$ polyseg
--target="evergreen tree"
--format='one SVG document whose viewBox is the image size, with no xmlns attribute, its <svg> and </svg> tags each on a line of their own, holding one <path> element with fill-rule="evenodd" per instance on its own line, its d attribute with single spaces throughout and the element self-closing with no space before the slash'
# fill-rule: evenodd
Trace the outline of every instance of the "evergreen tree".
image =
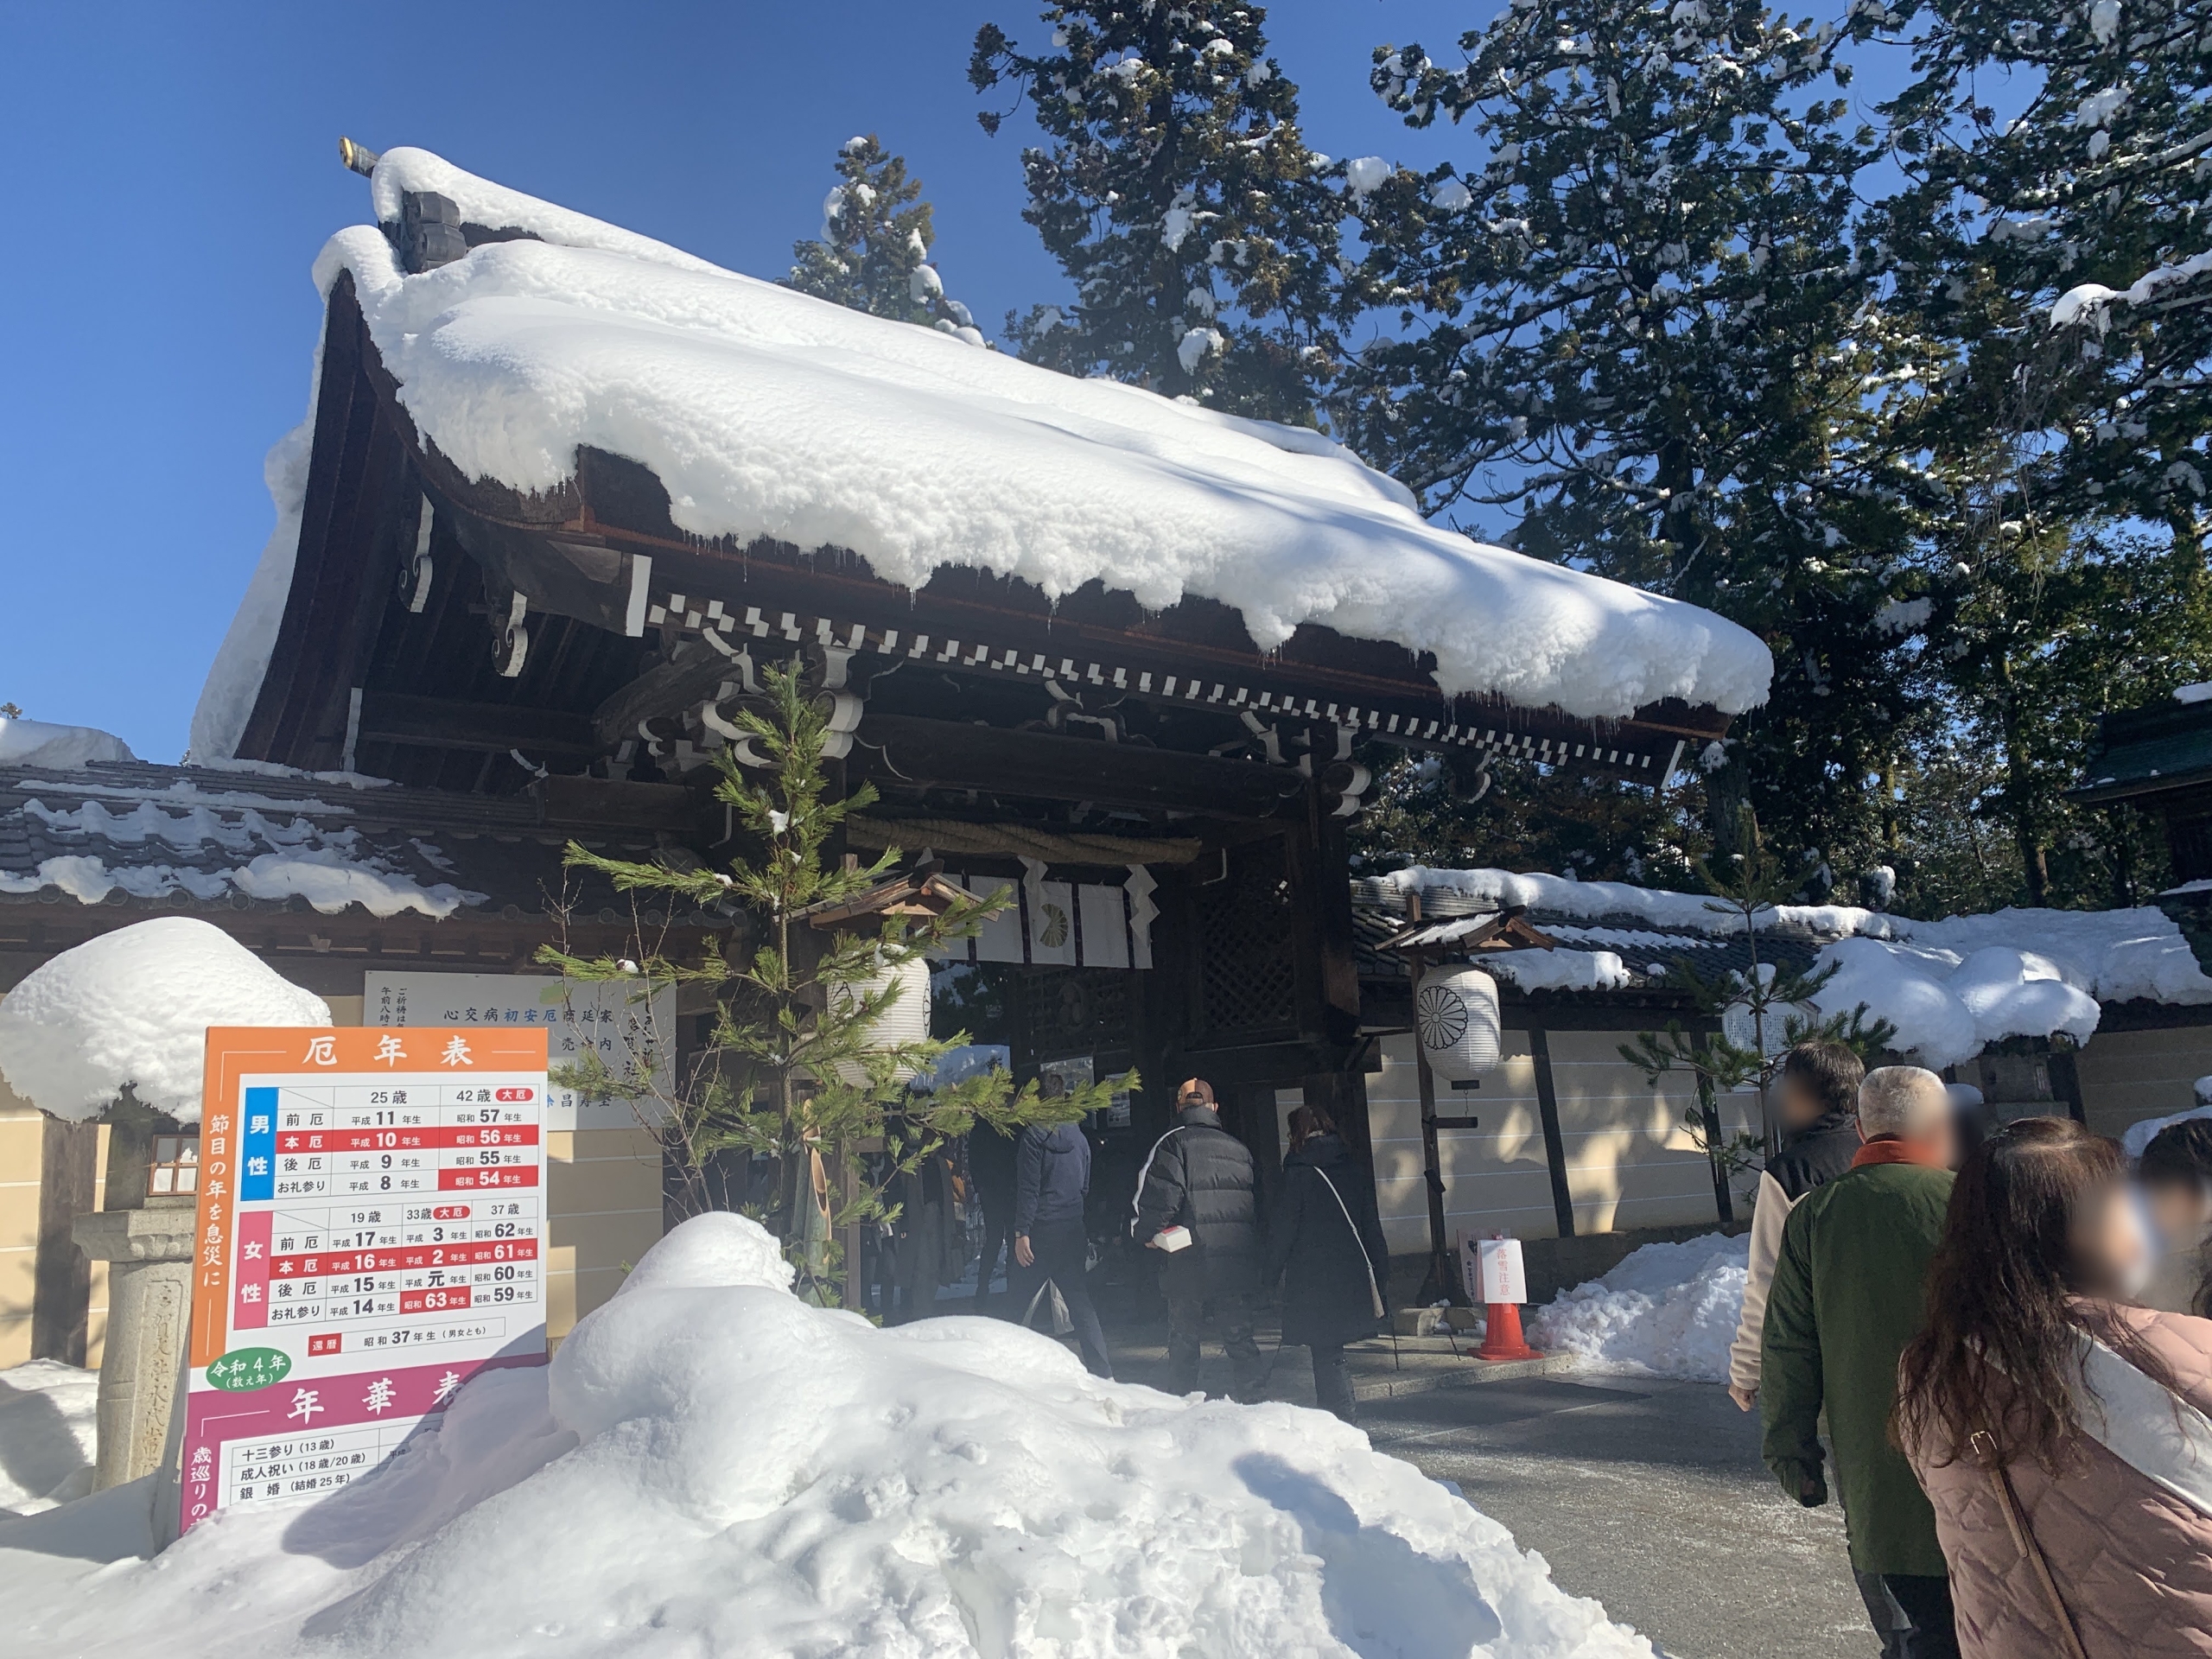
<svg viewBox="0 0 2212 1659">
<path fill-rule="evenodd" d="M 840 149 L 836 167 L 840 181 L 825 195 L 819 238 L 796 242 L 786 286 L 871 315 L 938 327 L 983 344 L 967 307 L 945 296 L 940 275 L 929 261 L 933 236 L 931 205 L 921 198 L 922 183 L 909 175 L 903 157 L 886 152 L 874 134 L 849 138 Z"/>
<path fill-rule="evenodd" d="M 2163 885 L 2166 855 L 2160 839 L 2134 811 L 2082 809 L 2063 798 L 2082 779 L 2100 712 L 2154 701 L 2212 671 L 2212 630 L 2167 541 L 2148 528 L 2091 524 L 2030 534 L 2024 525 L 1999 526 L 1993 551 L 1970 581 L 1962 580 L 1939 624 L 1948 643 L 1942 664 L 1947 685 L 1933 741 L 1956 741 L 1974 756 L 1978 790 L 1967 810 L 1988 827 L 1990 843 L 1974 847 L 1982 867 L 1973 909 L 2014 904 L 2095 906 L 2131 904 Z M 1918 913 L 1939 914 L 1961 901 L 1921 890 L 1942 880 L 1917 848 L 1900 867 L 1902 899 Z"/>
<path fill-rule="evenodd" d="M 1719 1219 L 1733 1222 L 1732 1179 L 1774 1154 L 1779 1138 L 1770 1093 L 1789 1048 L 1806 1040 L 1840 1041 L 1870 1061 L 1896 1036 L 1895 1027 L 1878 1018 L 1869 1024 L 1863 1002 L 1847 1012 L 1819 1016 L 1811 1006 L 1839 969 L 1834 963 L 1805 974 L 1761 958 L 1760 929 L 1772 921 L 1774 906 L 1789 900 L 1796 882 L 1747 827 L 1742 837 L 1751 849 L 1702 863 L 1700 874 L 1714 900 L 1707 906 L 1732 935 L 1738 927 L 1749 950 L 1747 968 L 1707 973 L 1688 955 L 1675 958 L 1668 983 L 1688 995 L 1702 1019 L 1694 1031 L 1671 1019 L 1663 1032 L 1645 1031 L 1618 1052 L 1656 1088 L 1670 1071 L 1688 1071 L 1694 1080 L 1698 1099 L 1685 1112 L 1684 1125 L 1711 1165 Z M 1718 1115 L 1718 1094 L 1749 1084 L 1758 1093 L 1761 1134 L 1724 1135 Z"/>
<path fill-rule="evenodd" d="M 1743 804 L 1808 878 L 1859 859 L 1879 828 L 1866 779 L 1889 765 L 1912 703 L 1912 660 L 1897 626 L 1924 585 L 1914 524 L 1924 481 L 1884 442 L 1881 392 L 1916 350 L 1911 335 L 1869 307 L 1876 279 L 1854 247 L 1854 184 L 1878 151 L 1872 132 L 1847 127 L 1834 30 L 1791 24 L 1749 0 L 1681 0 L 1669 10 L 1625 0 L 1521 0 L 1463 39 L 1464 67 L 1433 64 L 1417 45 L 1377 51 L 1373 85 L 1415 127 L 1446 114 L 1467 126 L 1480 149 L 1467 166 L 1392 175 L 1365 196 L 1366 258 L 1355 300 L 1396 310 L 1398 327 L 1360 355 L 1333 406 L 1346 439 L 1441 510 L 1462 502 L 1516 512 L 1516 547 L 1709 606 L 1763 634 L 1775 652 L 1771 700 L 1702 760 L 1712 838 L 1731 851 Z"/>
<path fill-rule="evenodd" d="M 1481 866 L 1559 873 L 1577 880 L 1618 880 L 1662 887 L 1696 887 L 1695 864 L 1707 846 L 1681 789 L 1662 791 L 1624 776 L 1545 767 L 1533 760 L 1510 758 L 1485 760 L 1460 753 L 1397 756 L 1379 747 L 1372 758 L 1376 781 L 1350 833 L 1358 868 L 1379 872 L 1417 863 L 1440 868 Z"/>
<path fill-rule="evenodd" d="M 2201 0 L 2037 0 L 1999 6 L 1981 0 L 1941 0 L 1916 10 L 1915 84 L 1887 108 L 1913 185 L 1891 203 L 1884 232 L 1905 280 L 1899 296 L 1956 347 L 1931 410 L 1930 436 L 1956 454 L 1997 440 L 1977 506 L 1988 522 L 2133 516 L 2166 524 L 2189 560 L 2201 564 L 2199 519 L 2212 467 L 2204 442 L 2212 422 L 2212 209 L 2202 159 L 2212 153 L 2212 6 Z M 1999 111 L 1993 99 L 2025 97 L 2024 108 Z M 1867 18 L 1902 22 L 1873 5 Z"/>
<path fill-rule="evenodd" d="M 1023 152 L 1028 202 L 1024 212 L 1074 287 L 1071 305 L 1037 308 L 1007 326 L 1026 358 L 1076 374 L 1106 376 L 1247 415 L 1311 423 L 1316 390 L 1326 382 L 1338 347 L 1329 321 L 1341 206 L 1323 157 L 1308 151 L 1297 124 L 1297 89 L 1266 54 L 1263 8 L 1220 0 L 1091 0 L 1046 7 L 1051 44 L 1027 52 L 993 23 L 977 33 L 969 77 L 980 93 L 1009 82 L 1020 92 L 1048 143 Z M 987 132 L 999 130 L 1003 111 L 979 116 Z"/>
<path fill-rule="evenodd" d="M 2202 543 L 2212 286 L 2212 224 L 2199 158 L 2212 149 L 2212 6 L 2166 0 L 2045 0 L 2005 8 L 1942 0 L 1923 8 L 1862 9 L 1861 29 L 1913 26 L 1916 81 L 1886 108 L 1909 183 L 1882 207 L 1877 231 L 1897 282 L 1886 306 L 1931 343 L 1911 399 L 1900 405 L 1896 448 L 1925 454 L 1942 504 L 1929 518 L 1942 646 L 1931 654 L 1944 712 L 1923 745 L 1942 759 L 1922 772 L 1947 785 L 1973 776 L 1972 808 L 1997 836 L 1966 836 L 1974 864 L 1900 863 L 1908 903 L 1941 905 L 1934 892 L 1911 893 L 1924 865 L 1931 888 L 1980 890 L 1987 901 L 2101 905 L 2133 893 L 2163 865 L 2163 851 L 2129 814 L 2084 814 L 2061 798 L 2079 776 L 2099 710 L 2158 696 L 2212 661 L 2212 589 Z M 1920 816 L 1941 822 L 1941 799 Z"/>
<path fill-rule="evenodd" d="M 797 672 L 769 668 L 758 704 L 740 706 L 736 722 L 768 765 L 765 781 L 747 775 L 728 748 L 721 752 L 716 796 L 760 853 L 717 871 L 696 860 L 645 862 L 605 856 L 571 842 L 565 861 L 607 878 L 621 892 L 667 894 L 704 908 L 735 904 L 750 918 L 756 943 L 749 960 L 728 962 L 710 938 L 698 962 L 677 961 L 642 931 L 626 956 L 581 957 L 546 945 L 538 958 L 571 980 L 631 984 L 641 1003 L 665 986 L 705 995 L 715 1009 L 711 1032 L 686 1081 L 657 1096 L 643 1055 L 624 1054 L 613 1066 L 593 1050 L 558 1080 L 590 1096 L 656 1098 L 685 1208 L 709 1207 L 709 1166 L 725 1153 L 772 1160 L 777 1185 L 762 1219 L 781 1236 L 804 1296 L 834 1303 L 844 1287 L 833 1236 L 845 1228 L 897 1219 L 883 1194 L 945 1141 L 981 1122 L 1008 1134 L 1026 1124 L 1065 1122 L 1106 1106 L 1116 1090 L 1136 1086 L 1133 1076 L 1044 1099 L 1033 1080 L 1017 1093 L 996 1069 L 920 1095 L 902 1081 L 967 1036 L 898 1045 L 883 1043 L 875 1029 L 901 994 L 895 970 L 975 931 L 1004 899 L 963 900 L 938 917 L 895 916 L 825 936 L 806 919 L 809 910 L 853 899 L 893 874 L 901 856 L 894 848 L 868 867 L 836 861 L 827 852 L 845 818 L 874 801 L 871 785 L 840 801 L 828 798 L 823 761 L 827 719 Z M 850 1175 L 857 1197 L 823 1198 L 843 1192 Z"/>
</svg>

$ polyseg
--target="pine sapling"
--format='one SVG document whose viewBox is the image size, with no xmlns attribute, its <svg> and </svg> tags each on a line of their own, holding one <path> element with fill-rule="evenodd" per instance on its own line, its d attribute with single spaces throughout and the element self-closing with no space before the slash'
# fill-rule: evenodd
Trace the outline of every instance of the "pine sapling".
<svg viewBox="0 0 2212 1659">
<path fill-rule="evenodd" d="M 578 983 L 622 982 L 640 1004 L 664 988 L 712 1007 L 709 1033 L 677 1084 L 661 1083 L 644 1055 L 588 1051 L 556 1080 L 591 1098 L 631 1098 L 667 1146 L 687 1211 L 717 1207 L 714 1171 L 727 1158 L 773 1172 L 760 1196 L 749 1178 L 741 1183 L 741 1202 L 781 1238 L 802 1294 L 825 1303 L 853 1300 L 852 1264 L 838 1260 L 837 1233 L 899 1218 L 885 1193 L 949 1141 L 981 1124 L 1007 1134 L 1101 1110 L 1129 1077 L 1078 1087 L 1047 1101 L 1033 1081 L 1016 1091 L 1004 1071 L 991 1071 L 923 1093 L 907 1085 L 939 1055 L 969 1039 L 887 1041 L 880 1027 L 908 989 L 900 970 L 973 934 L 1007 902 L 1005 893 L 957 899 L 938 914 L 860 916 L 830 931 L 815 927 L 812 915 L 861 899 L 902 867 L 895 847 L 867 865 L 830 855 L 842 824 L 876 799 L 872 785 L 830 799 L 823 765 L 827 717 L 794 666 L 765 670 L 760 700 L 739 708 L 736 722 L 764 764 L 757 776 L 725 748 L 715 792 L 753 851 L 722 868 L 613 858 L 571 842 L 565 861 L 627 893 L 661 894 L 743 918 L 751 954 L 732 960 L 710 934 L 695 960 L 681 959 L 640 930 L 630 956 L 582 956 L 547 945 L 538 959 Z"/>
</svg>

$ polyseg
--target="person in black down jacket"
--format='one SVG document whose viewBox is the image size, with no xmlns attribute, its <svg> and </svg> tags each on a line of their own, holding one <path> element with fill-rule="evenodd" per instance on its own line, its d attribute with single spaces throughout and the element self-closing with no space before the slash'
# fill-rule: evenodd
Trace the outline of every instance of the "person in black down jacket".
<svg viewBox="0 0 2212 1659">
<path fill-rule="evenodd" d="M 1088 1243 L 1084 1217 L 1091 1167 L 1091 1148 L 1079 1123 L 1029 1127 L 1023 1128 L 1015 1148 L 1014 1265 L 1009 1278 L 1016 1317 L 1029 1324 L 1040 1291 L 1048 1281 L 1057 1286 L 1065 1304 L 1087 1368 L 1095 1375 L 1111 1379 L 1112 1369 L 1101 1325 L 1087 1289 Z"/>
<path fill-rule="evenodd" d="M 1181 1224 L 1192 1235 L 1190 1248 L 1161 1255 L 1160 1286 L 1168 1305 L 1170 1335 L 1165 1386 L 1170 1392 L 1188 1393 L 1197 1389 L 1205 1306 L 1211 1302 L 1232 1369 L 1232 1396 L 1243 1401 L 1256 1397 L 1262 1381 L 1262 1361 L 1252 1328 L 1261 1252 L 1256 1217 L 1254 1162 L 1247 1147 L 1222 1128 L 1211 1084 L 1192 1077 L 1178 1090 L 1179 1122 L 1156 1142 L 1140 1174 L 1131 1235 L 1148 1246 L 1164 1229 Z"/>
<path fill-rule="evenodd" d="M 1283 1189 L 1270 1235 L 1263 1285 L 1270 1286 L 1283 1274 L 1282 1344 L 1308 1348 L 1318 1405 L 1349 1422 L 1355 1418 L 1353 1395 L 1344 1356 L 1345 1344 L 1377 1333 L 1384 1313 L 1382 1287 L 1387 1283 L 1388 1252 L 1380 1227 L 1371 1175 L 1351 1154 L 1325 1112 L 1303 1105 L 1290 1114 L 1292 1147 L 1285 1160 Z"/>
</svg>

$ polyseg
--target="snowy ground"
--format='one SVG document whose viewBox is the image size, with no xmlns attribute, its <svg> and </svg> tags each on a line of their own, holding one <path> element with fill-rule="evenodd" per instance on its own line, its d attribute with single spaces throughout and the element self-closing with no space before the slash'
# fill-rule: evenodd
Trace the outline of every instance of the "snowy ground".
<svg viewBox="0 0 2212 1659">
<path fill-rule="evenodd" d="M 335 1649 L 361 1654 L 1052 1656 L 1362 1655 L 1363 1659 L 1598 1659 L 1654 1652 L 1594 1602 L 1567 1597 L 1497 1522 L 1333 1419 L 1289 1407 L 1203 1402 L 1090 1379 L 1063 1347 L 1000 1322 L 954 1317 L 887 1331 L 791 1299 L 766 1236 L 741 1217 L 712 1215 L 685 1224 L 645 1257 L 618 1295 L 578 1326 L 549 1369 L 487 1373 L 464 1390 L 443 1422 L 379 1475 L 325 1500 L 220 1514 L 152 1562 L 133 1559 L 143 1546 L 143 1493 L 128 1489 L 0 1525 L 0 1591 L 19 1659 L 143 1653 L 153 1631 L 164 1655 L 248 1658 Z"/>
<path fill-rule="evenodd" d="M 1740 1318 L 1747 1270 L 1748 1239 L 1713 1234 L 1683 1243 L 1661 1243 L 1643 1246 L 1600 1278 L 1573 1287 L 1535 1314 L 1529 1325 L 1529 1341 L 1541 1349 L 1574 1354 L 1582 1370 L 1600 1373 L 1726 1382 L 1729 1347 Z"/>
<path fill-rule="evenodd" d="M 0 1520 L 41 1511 L 84 1496 L 90 1489 L 96 1441 L 97 1374 L 53 1360 L 38 1360 L 0 1372 Z"/>
</svg>

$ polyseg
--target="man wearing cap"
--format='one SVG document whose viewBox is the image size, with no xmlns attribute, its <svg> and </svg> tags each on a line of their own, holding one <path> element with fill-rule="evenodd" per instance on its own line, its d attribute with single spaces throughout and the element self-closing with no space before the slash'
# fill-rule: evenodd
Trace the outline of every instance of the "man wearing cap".
<svg viewBox="0 0 2212 1659">
<path fill-rule="evenodd" d="M 1260 1256 L 1253 1160 L 1245 1145 L 1222 1128 L 1211 1085 L 1196 1077 L 1183 1082 L 1177 1093 L 1178 1123 L 1155 1143 L 1140 1174 L 1131 1235 L 1161 1253 L 1160 1286 L 1168 1305 L 1170 1335 L 1165 1389 L 1187 1394 L 1198 1389 L 1202 1333 L 1207 1305 L 1211 1302 L 1232 1369 L 1232 1398 L 1255 1399 L 1262 1382 L 1261 1355 L 1252 1333 Z M 1188 1247 L 1166 1250 L 1163 1232 L 1178 1227 L 1188 1230 Z"/>
</svg>

